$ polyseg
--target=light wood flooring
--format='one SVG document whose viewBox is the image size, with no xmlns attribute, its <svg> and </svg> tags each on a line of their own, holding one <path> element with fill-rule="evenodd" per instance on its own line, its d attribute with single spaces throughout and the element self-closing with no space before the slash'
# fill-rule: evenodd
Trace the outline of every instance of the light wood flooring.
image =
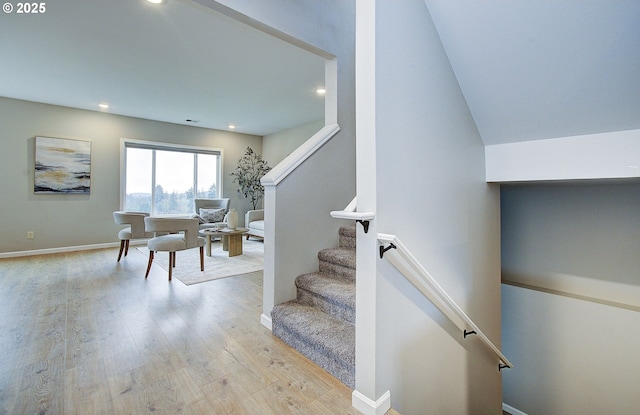
<svg viewBox="0 0 640 415">
<path fill-rule="evenodd" d="M 351 390 L 275 337 L 260 324 L 262 288 L 261 278 L 241 276 L 186 286 L 176 279 L 168 283 L 166 271 L 154 264 L 148 279 L 144 279 L 147 258 L 132 247 L 128 256 L 116 263 L 117 250 L 110 249 L 0 260 L 0 414 L 262 414 L 360 414 L 351 405 Z"/>
</svg>

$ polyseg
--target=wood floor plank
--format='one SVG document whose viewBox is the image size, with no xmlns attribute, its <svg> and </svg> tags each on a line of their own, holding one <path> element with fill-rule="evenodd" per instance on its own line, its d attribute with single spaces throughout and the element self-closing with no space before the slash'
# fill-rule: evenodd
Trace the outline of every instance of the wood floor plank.
<svg viewBox="0 0 640 415">
<path fill-rule="evenodd" d="M 274 336 L 259 323 L 262 310 L 262 281 L 259 275 L 246 275 L 186 286 L 178 280 L 167 281 L 165 270 L 154 266 L 148 280 L 143 279 L 148 258 L 134 248 L 120 262 L 116 262 L 117 248 L 18 258 L 0 259 L 0 277 L 4 281 L 0 295 L 0 344 L 5 354 L 0 361 L 0 414 L 226 414 L 336 414 L 359 415 L 351 406 L 351 390 Z"/>
<path fill-rule="evenodd" d="M 135 346 L 132 350 L 124 351 L 123 352 L 114 354 L 110 353 L 105 355 L 104 360 L 106 372 L 109 378 L 129 372 L 135 369 L 140 369 L 144 363 Z"/>
<path fill-rule="evenodd" d="M 14 409 L 15 402 L 19 393 L 20 379 L 23 373 L 19 370 L 5 370 L 5 365 L 2 364 L 0 372 L 0 414 L 10 414 L 17 413 Z M 6 356 L 2 359 L 5 360 Z"/>
<path fill-rule="evenodd" d="M 229 372 L 242 377 L 242 382 L 245 389 L 250 393 L 257 391 L 278 380 L 277 376 L 262 366 L 258 365 L 253 355 L 243 348 L 233 339 L 228 339 L 224 351 L 216 357 L 223 362 L 224 365 L 230 368 Z"/>
<path fill-rule="evenodd" d="M 324 415 L 328 413 L 339 415 L 357 415 L 361 413 L 351 406 L 351 391 L 341 387 L 332 389 L 328 392 L 317 399 L 307 404 L 306 409 L 306 415 Z M 391 415 L 388 412 L 387 415 Z"/>
<path fill-rule="evenodd" d="M 299 398 L 296 394 L 291 393 L 291 389 L 286 387 L 280 380 L 268 386 L 253 394 L 252 396 L 261 403 L 263 410 L 268 413 L 279 414 L 302 414 L 306 413 L 307 407 Z"/>
<path fill-rule="evenodd" d="M 176 414 L 182 412 L 186 404 L 181 396 L 181 392 L 176 384 L 173 383 L 169 374 L 165 376 L 161 376 L 151 380 L 146 387 L 147 407 L 150 412 L 162 414 Z"/>
<path fill-rule="evenodd" d="M 182 342 L 176 348 L 186 363 L 186 369 L 198 386 L 202 386 L 212 382 L 216 379 L 224 376 L 229 373 L 230 368 L 208 349 L 204 343 L 198 338 L 193 337 L 189 338 L 184 338 Z"/>
<path fill-rule="evenodd" d="M 89 317 L 84 319 L 75 319 L 72 321 L 67 320 L 66 335 L 66 356 L 67 368 L 74 367 L 84 362 L 94 360 L 100 358 L 100 342 L 95 322 Z"/>
<path fill-rule="evenodd" d="M 149 387 L 149 380 L 145 379 L 140 370 L 134 369 L 108 378 L 113 407 L 114 407 L 114 414 L 146 414 L 151 412 L 149 406 L 147 398 L 147 390 Z"/>
<path fill-rule="evenodd" d="M 196 402 L 204 399 L 205 397 L 200 387 L 196 382 L 187 368 L 185 368 L 180 370 L 167 374 L 167 382 L 174 386 L 177 391 L 177 396 L 181 403 L 181 407 L 184 408 Z"/>
<path fill-rule="evenodd" d="M 310 361 L 305 362 L 301 365 L 292 364 L 289 358 L 291 351 L 290 347 L 284 343 L 276 339 L 256 321 L 247 321 L 243 319 L 235 319 L 224 324 L 229 333 L 249 351 L 255 358 L 256 365 L 267 368 L 270 372 L 274 373 L 283 384 L 303 402 L 309 402 L 325 394 L 334 386 L 336 382 L 326 382 L 326 372 L 317 372 L 306 370 L 305 365 L 310 365 Z M 318 373 L 323 374 L 317 377 Z"/>
<path fill-rule="evenodd" d="M 268 415 L 276 415 L 271 412 L 266 410 L 264 402 L 256 401 L 253 395 L 249 394 L 245 387 L 246 383 L 244 374 L 238 373 L 230 373 L 229 375 L 219 379 L 203 387 L 202 389 L 206 398 L 210 405 L 211 415 L 251 415 L 255 414 Z"/>
<path fill-rule="evenodd" d="M 104 322 L 100 322 L 96 321 L 98 340 L 100 345 L 101 355 L 105 358 L 116 355 L 128 354 L 136 354 L 137 358 L 137 346 L 126 324 L 123 325 L 124 317 L 116 321 L 111 320 Z"/>
<path fill-rule="evenodd" d="M 68 369 L 65 374 L 65 402 L 64 413 L 73 415 L 76 414 L 81 415 L 89 413 L 93 414 L 108 415 L 114 413 L 114 409 L 104 363 L 101 359 L 93 361 L 84 362 L 72 368 Z"/>
<path fill-rule="evenodd" d="M 49 414 L 64 413 L 64 359 L 62 354 L 60 359 L 43 360 L 29 365 L 23 370 L 19 395 L 17 397 L 14 407 L 14 412 L 24 414 Z"/>
</svg>

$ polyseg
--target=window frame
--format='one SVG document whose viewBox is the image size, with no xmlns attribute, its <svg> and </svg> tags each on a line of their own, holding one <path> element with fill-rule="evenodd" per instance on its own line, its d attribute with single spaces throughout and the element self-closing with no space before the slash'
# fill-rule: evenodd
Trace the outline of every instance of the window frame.
<svg viewBox="0 0 640 415">
<path fill-rule="evenodd" d="M 134 148 L 165 151 L 175 151 L 193 154 L 198 153 L 198 154 L 215 155 L 219 157 L 219 161 L 216 176 L 216 184 L 219 197 L 223 197 L 223 178 L 224 152 L 222 148 L 213 147 L 197 146 L 173 143 L 121 138 L 120 145 L 120 198 L 119 205 L 121 210 L 125 209 L 126 197 L 126 161 L 127 148 Z M 154 215 L 155 203 L 154 191 L 155 183 L 155 174 L 152 180 L 153 183 L 151 200 L 152 204 L 151 214 Z M 197 165 L 194 165 L 194 186 L 197 186 Z M 162 216 L 184 216 L 185 212 L 178 214 L 162 214 Z M 155 170 L 155 156 L 152 163 Z"/>
</svg>

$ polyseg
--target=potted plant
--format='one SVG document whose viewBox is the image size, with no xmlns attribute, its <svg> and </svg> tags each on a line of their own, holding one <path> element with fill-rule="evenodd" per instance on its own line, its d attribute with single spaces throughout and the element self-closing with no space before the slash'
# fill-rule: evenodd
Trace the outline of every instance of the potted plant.
<svg viewBox="0 0 640 415">
<path fill-rule="evenodd" d="M 230 174 L 233 176 L 233 182 L 237 183 L 238 187 L 237 191 L 251 202 L 254 211 L 257 207 L 259 202 L 264 196 L 264 188 L 259 180 L 271 169 L 260 154 L 255 153 L 251 147 L 248 146 L 243 156 L 239 159 L 235 171 Z"/>
</svg>

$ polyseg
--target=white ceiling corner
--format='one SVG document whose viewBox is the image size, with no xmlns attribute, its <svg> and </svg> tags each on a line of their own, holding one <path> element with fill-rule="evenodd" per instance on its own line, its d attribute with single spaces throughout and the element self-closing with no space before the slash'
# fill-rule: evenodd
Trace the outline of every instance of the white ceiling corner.
<svg viewBox="0 0 640 415">
<path fill-rule="evenodd" d="M 0 96 L 97 111 L 98 102 L 109 102 L 111 113 L 167 122 L 224 130 L 231 122 L 237 126 L 236 132 L 265 135 L 324 118 L 324 98 L 315 94 L 315 89 L 324 84 L 324 59 L 213 11 L 190 0 L 169 0 L 162 6 L 153 5 L 144 0 L 115 0 L 103 1 L 66 0 L 46 3 L 46 13 L 23 15 L 3 13 L 0 17 Z M 199 120 L 197 124 L 189 124 L 186 119 Z"/>
</svg>

